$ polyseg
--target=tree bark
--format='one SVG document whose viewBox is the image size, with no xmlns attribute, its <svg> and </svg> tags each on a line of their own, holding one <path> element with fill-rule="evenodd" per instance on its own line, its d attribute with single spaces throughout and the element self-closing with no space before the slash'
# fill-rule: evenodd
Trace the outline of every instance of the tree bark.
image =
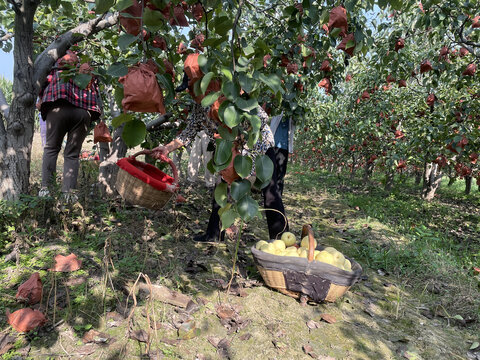
<svg viewBox="0 0 480 360">
<path fill-rule="evenodd" d="M 465 176 L 465 194 L 468 195 L 470 194 L 472 185 L 472 176 Z"/>
<path fill-rule="evenodd" d="M 421 171 L 417 170 L 415 173 L 415 185 L 420 185 L 420 181 L 421 183 L 423 173 Z"/>
<path fill-rule="evenodd" d="M 33 20 L 40 0 L 30 0 L 17 3 L 15 7 L 14 42 L 14 68 L 13 99 L 5 124 L 0 121 L 0 199 L 15 200 L 22 193 L 28 193 L 29 186 L 31 151 L 34 129 L 35 101 L 50 69 L 57 59 L 65 54 L 66 50 L 74 43 L 115 24 L 118 20 L 118 14 L 103 16 L 83 24 L 60 36 L 41 54 L 36 58 L 34 64 L 33 43 Z"/>
<path fill-rule="evenodd" d="M 389 191 L 388 192 L 392 190 L 394 182 L 394 170 L 390 169 L 388 169 L 386 173 L 385 187 L 385 191 Z"/>
<path fill-rule="evenodd" d="M 16 7 L 15 16 L 14 61 L 14 68 L 13 97 L 10 111 L 6 119 L 6 127 L 0 124 L 0 199 L 15 200 L 20 193 L 27 193 L 29 189 L 30 163 L 34 126 L 34 106 L 36 94 L 33 84 L 34 73 L 33 64 L 33 19 L 38 5 L 37 1 L 24 1 Z"/>
<path fill-rule="evenodd" d="M 351 179 L 354 179 L 355 177 L 357 168 L 356 167 L 356 162 L 357 160 L 354 154 L 352 154 L 352 162 L 351 175 Z"/>
<path fill-rule="evenodd" d="M 438 166 L 438 164 L 434 163 L 425 163 L 424 177 L 423 180 L 422 198 L 427 201 L 429 201 L 433 199 L 436 191 L 440 185 L 443 174 L 441 172 Z"/>
<path fill-rule="evenodd" d="M 102 194 L 111 196 L 116 193 L 115 186 L 118 169 L 116 162 L 120 159 L 126 156 L 127 147 L 121 136 L 125 125 L 124 123 L 115 130 L 112 137 L 113 140 L 111 144 L 107 144 L 109 148 L 100 149 L 100 158 L 101 162 L 99 168 L 99 175 L 98 180 L 99 184 L 99 188 Z M 111 92 L 107 92 L 105 97 L 108 102 L 112 118 L 120 115 L 120 111 Z"/>
<path fill-rule="evenodd" d="M 371 176 L 373 172 L 374 167 L 374 163 L 372 162 L 367 162 L 365 166 L 365 169 L 363 179 L 365 183 L 366 183 L 370 182 Z"/>
</svg>

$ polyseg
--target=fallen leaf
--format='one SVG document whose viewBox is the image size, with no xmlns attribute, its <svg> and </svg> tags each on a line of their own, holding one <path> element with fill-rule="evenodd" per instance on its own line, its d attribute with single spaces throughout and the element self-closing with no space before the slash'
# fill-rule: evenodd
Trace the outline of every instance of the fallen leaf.
<svg viewBox="0 0 480 360">
<path fill-rule="evenodd" d="M 476 341 L 476 342 L 473 343 L 469 349 L 469 350 L 473 350 L 479 347 L 480 345 L 480 343 Z"/>
<path fill-rule="evenodd" d="M 335 317 L 329 314 L 324 313 L 320 315 L 320 318 L 330 324 L 336 323 L 337 321 Z"/>
<path fill-rule="evenodd" d="M 178 329 L 178 337 L 183 340 L 187 340 L 192 339 L 199 335 L 200 333 L 200 329 L 196 328 L 195 320 L 191 320 L 186 322 L 182 323 Z"/>
<path fill-rule="evenodd" d="M 236 315 L 236 314 L 233 308 L 228 305 L 217 305 L 216 308 L 217 315 L 220 319 L 224 320 L 228 320 L 233 319 Z"/>
<path fill-rule="evenodd" d="M 84 345 L 77 349 L 76 352 L 77 354 L 85 356 L 89 355 L 95 352 L 97 348 L 96 345 L 92 344 L 87 344 L 89 345 Z"/>
<path fill-rule="evenodd" d="M 241 341 L 245 341 L 250 339 L 252 335 L 250 333 L 246 333 L 246 334 L 240 336 L 239 338 Z"/>
<path fill-rule="evenodd" d="M 140 342 L 144 342 L 144 343 L 148 342 L 148 334 L 143 330 L 136 330 L 138 331 L 130 332 L 130 338 L 136 340 Z"/>
<path fill-rule="evenodd" d="M 302 346 L 304 353 L 315 359 L 319 357 L 318 356 L 313 350 L 312 346 L 311 346 L 308 344 Z"/>
<path fill-rule="evenodd" d="M 8 335 L 9 334 L 2 334 L 4 335 L 0 335 L 0 355 L 2 355 L 8 352 L 13 347 L 16 340 L 16 337 Z"/>
<path fill-rule="evenodd" d="M 285 349 L 289 346 L 288 345 L 280 341 L 273 340 L 272 342 L 276 349 L 280 350 L 284 350 Z"/>
<path fill-rule="evenodd" d="M 306 324 L 309 329 L 313 329 L 320 328 L 320 324 L 317 322 L 313 320 L 308 320 Z"/>
<path fill-rule="evenodd" d="M 83 343 L 90 343 L 92 342 L 98 344 L 103 343 L 107 343 L 110 339 L 108 335 L 105 334 L 93 329 L 92 329 L 88 331 L 87 331 L 82 338 Z"/>
<path fill-rule="evenodd" d="M 178 345 L 181 341 L 178 339 L 171 339 L 163 338 L 159 340 L 161 341 L 160 342 L 170 345 L 174 346 Z"/>
</svg>

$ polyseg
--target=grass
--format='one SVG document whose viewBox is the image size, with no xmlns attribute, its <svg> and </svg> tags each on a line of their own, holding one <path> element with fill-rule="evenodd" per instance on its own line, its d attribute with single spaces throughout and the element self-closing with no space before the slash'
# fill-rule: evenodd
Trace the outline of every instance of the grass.
<svg viewBox="0 0 480 360">
<path fill-rule="evenodd" d="M 319 188 L 339 199 L 353 209 L 358 209 L 365 216 L 352 220 L 349 234 L 358 258 L 372 268 L 381 269 L 402 278 L 406 284 L 420 288 L 431 282 L 442 288 L 445 294 L 444 301 L 453 305 L 452 311 L 456 311 L 470 318 L 480 319 L 480 301 L 476 298 L 480 287 L 479 277 L 474 274 L 473 267 L 480 266 L 480 191 L 473 189 L 471 195 L 464 195 L 463 181 L 456 181 L 450 188 L 443 182 L 434 201 L 426 202 L 420 198 L 420 186 L 415 186 L 414 181 L 403 176 L 402 183 L 396 185 L 392 192 L 384 192 L 380 177 L 373 177 L 371 185 L 365 185 L 361 179 L 351 179 L 349 174 L 336 175 L 326 172 L 306 173 L 301 177 L 304 190 Z M 377 238 L 370 233 L 370 224 L 376 222 L 386 226 L 394 233 L 401 234 L 401 238 Z M 289 172 L 302 171 L 298 166 L 292 165 Z M 467 302 L 454 301 L 461 298 Z"/>
<path fill-rule="evenodd" d="M 337 248 L 361 263 L 366 277 L 336 303 L 303 307 L 295 300 L 262 286 L 247 288 L 248 297 L 227 296 L 211 280 L 230 280 L 235 243 L 197 244 L 191 241 L 192 236 L 205 229 L 211 197 L 201 186 L 181 189 L 189 202 L 156 212 L 127 206 L 117 199 L 105 199 L 90 195 L 90 179 L 96 179 L 95 168 L 88 168 L 89 174 L 79 179 L 81 206 L 62 211 L 53 200 L 45 202 L 33 196 L 24 196 L 17 205 L 0 207 L 0 232 L 3 243 L 3 254 L 10 252 L 16 241 L 21 247 L 20 263 L 0 263 L 0 312 L 21 308 L 14 298 L 18 285 L 34 271 L 39 271 L 44 287 L 42 306 L 48 305 L 48 319 L 64 320 L 64 324 L 57 329 L 28 336 L 32 348 L 29 358 L 44 359 L 46 353 L 61 356 L 78 351 L 80 338 L 88 328 L 106 332 L 118 340 L 86 358 L 139 358 L 144 345 L 125 338 L 127 324 L 114 328 L 105 327 L 105 315 L 126 304 L 125 284 L 134 282 L 140 272 L 149 276 L 152 282 L 193 297 L 195 301 L 205 297 L 209 302 L 193 315 L 202 332 L 197 338 L 179 343 L 175 348 L 158 341 L 154 346 L 168 358 L 193 358 L 192 349 L 211 358 L 218 356 L 206 337 L 229 338 L 232 342 L 232 358 L 306 358 L 301 346 L 308 340 L 317 353 L 342 358 L 369 359 L 395 359 L 396 345 L 389 335 L 410 339 L 409 344 L 417 347 L 424 358 L 438 358 L 444 349 L 461 355 L 467 347 L 466 341 L 476 341 L 478 337 L 469 330 L 479 325 L 478 279 L 471 272 L 472 265 L 478 264 L 479 237 L 476 228 L 479 221 L 477 192 L 466 198 L 460 184 L 440 189 L 440 196 L 430 203 L 420 201 L 416 187 L 405 177 L 401 190 L 385 193 L 377 177 L 369 187 L 358 180 L 317 171 L 296 176 L 301 169 L 294 165 L 289 165 L 284 196 L 292 231 L 297 234 L 304 223 L 313 224 L 316 238 L 323 243 Z M 265 219 L 255 218 L 242 232 L 237 265 L 241 274 L 237 279 L 248 281 L 261 280 L 249 252 L 250 245 L 268 236 Z M 252 324 L 237 334 L 228 334 L 215 315 L 215 305 L 224 302 L 242 307 L 241 317 L 247 317 Z M 55 254 L 76 253 L 83 262 L 82 269 L 74 273 L 56 274 L 49 271 Z M 158 319 L 170 324 L 180 315 L 170 306 L 156 301 L 154 310 Z M 134 324 L 135 329 L 149 329 L 145 317 L 147 300 L 139 298 Z M 311 330 L 304 324 L 309 320 L 319 321 L 320 313 L 330 313 L 339 320 L 336 324 L 321 323 L 321 328 Z M 443 311 L 444 318 L 428 319 L 419 314 L 419 308 L 429 308 L 434 313 Z M 176 339 L 177 332 L 161 329 L 158 338 Z M 478 321 L 459 328 L 455 315 Z M 372 316 L 364 310 L 369 301 L 377 305 Z M 286 350 L 276 349 L 272 339 L 288 345 Z M 237 339 L 247 331 L 253 338 L 246 341 Z M 0 318 L 0 329 L 8 331 L 5 318 Z M 425 333 L 429 334 L 429 342 L 416 341 Z M 4 357 L 11 359 L 18 349 Z M 71 341 L 61 334 L 72 334 Z"/>
</svg>

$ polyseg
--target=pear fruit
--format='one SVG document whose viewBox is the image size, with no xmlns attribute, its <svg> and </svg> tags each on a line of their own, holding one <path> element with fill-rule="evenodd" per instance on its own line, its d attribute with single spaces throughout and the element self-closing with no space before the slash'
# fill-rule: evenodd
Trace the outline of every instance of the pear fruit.
<svg viewBox="0 0 480 360">
<path fill-rule="evenodd" d="M 276 249 L 281 250 L 285 250 L 286 248 L 285 242 L 284 242 L 281 240 L 276 240 L 272 242 L 273 245 Z"/>
<path fill-rule="evenodd" d="M 308 250 L 306 248 L 300 247 L 298 250 L 298 255 L 299 257 L 308 258 Z"/>
<path fill-rule="evenodd" d="M 333 256 L 330 252 L 323 250 L 324 251 L 320 251 L 315 258 L 315 260 L 332 265 L 334 265 L 334 260 Z"/>
<path fill-rule="evenodd" d="M 262 251 L 268 253 L 276 255 L 275 254 L 276 250 L 275 246 L 271 243 L 266 243 L 268 244 L 264 244 L 260 249 Z"/>
<path fill-rule="evenodd" d="M 290 232 L 286 232 L 282 234 L 281 239 L 285 244 L 287 247 L 290 246 L 294 245 L 296 242 L 296 238 L 294 234 Z"/>
<path fill-rule="evenodd" d="M 255 244 L 255 248 L 258 250 L 264 245 L 268 244 L 268 242 L 264 240 L 260 240 Z"/>
<path fill-rule="evenodd" d="M 345 258 L 343 254 L 341 252 L 337 251 L 333 254 L 332 253 L 333 257 L 335 266 L 342 268 L 344 264 L 345 260 Z"/>
<path fill-rule="evenodd" d="M 301 240 L 301 247 L 304 248 L 308 249 L 309 247 L 309 238 L 310 237 L 306 236 Z M 317 242 L 314 238 L 314 246 L 316 249 L 317 243 Z"/>
<path fill-rule="evenodd" d="M 291 247 L 287 247 L 285 251 L 285 256 L 292 256 L 297 257 L 299 256 L 296 247 L 290 246 Z"/>
<path fill-rule="evenodd" d="M 338 251 L 333 247 L 326 247 L 322 250 L 329 252 L 333 254 Z"/>
<path fill-rule="evenodd" d="M 344 266 L 343 264 L 344 270 L 348 271 L 352 271 L 351 264 L 351 262 L 347 259 L 345 259 Z"/>
</svg>

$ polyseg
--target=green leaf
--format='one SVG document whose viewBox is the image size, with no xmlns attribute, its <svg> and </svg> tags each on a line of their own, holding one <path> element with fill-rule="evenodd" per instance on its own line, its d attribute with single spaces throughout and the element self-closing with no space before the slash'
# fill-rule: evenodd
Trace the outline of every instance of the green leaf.
<svg viewBox="0 0 480 360">
<path fill-rule="evenodd" d="M 138 36 L 135 36 L 131 34 L 126 33 L 119 36 L 117 42 L 118 45 L 121 50 L 124 51 L 128 48 L 130 44 L 138 39 Z"/>
<path fill-rule="evenodd" d="M 266 187 L 270 182 L 270 180 L 265 181 L 263 182 L 257 178 L 256 177 L 255 182 L 253 186 L 255 187 L 255 188 L 260 190 Z"/>
<path fill-rule="evenodd" d="M 107 73 L 109 75 L 115 77 L 119 77 L 127 75 L 128 71 L 128 67 L 122 63 L 114 63 L 108 68 Z"/>
<path fill-rule="evenodd" d="M 88 85 L 90 82 L 92 78 L 92 75 L 90 74 L 81 74 L 79 73 L 74 76 L 73 80 L 76 85 L 82 89 L 85 89 Z"/>
<path fill-rule="evenodd" d="M 231 101 L 233 102 L 239 97 L 240 91 L 239 85 L 231 81 L 227 81 L 222 83 L 222 91 L 226 98 Z"/>
<path fill-rule="evenodd" d="M 266 182 L 264 181 L 270 180 L 273 173 L 274 167 L 272 160 L 266 155 L 258 155 L 255 162 L 256 172 L 256 177 L 262 182 Z"/>
<path fill-rule="evenodd" d="M 241 99 L 243 98 L 238 98 L 235 102 L 238 108 L 244 111 L 250 111 L 258 107 L 258 104 L 257 99 L 253 98 L 251 98 L 247 100 Z"/>
<path fill-rule="evenodd" d="M 250 93 L 254 88 L 255 83 L 253 78 L 249 77 L 246 73 L 242 72 L 239 75 L 239 82 L 241 87 L 245 92 Z"/>
<path fill-rule="evenodd" d="M 159 30 L 159 29 L 163 28 L 163 26 L 165 18 L 164 18 L 162 13 L 158 11 L 149 9 L 150 8 L 146 7 L 144 8 L 143 19 L 143 24 L 153 31 Z"/>
<path fill-rule="evenodd" d="M 246 46 L 248 47 L 243 48 L 243 49 L 245 56 L 249 57 L 250 55 L 254 54 L 255 50 L 254 49 L 251 45 Z"/>
<path fill-rule="evenodd" d="M 239 214 L 243 220 L 248 221 L 254 217 L 258 214 L 259 207 L 257 202 L 248 195 L 247 195 L 242 198 L 239 201 L 236 205 L 237 210 Z"/>
<path fill-rule="evenodd" d="M 255 78 L 261 81 L 269 87 L 272 91 L 275 94 L 279 92 L 283 93 L 284 92 L 281 85 L 281 79 L 275 74 L 271 74 L 268 76 L 262 73 L 256 72 L 254 74 L 254 78 Z"/>
<path fill-rule="evenodd" d="M 218 99 L 221 94 L 221 92 L 215 92 L 207 95 L 202 99 L 201 104 L 203 107 L 207 107 L 211 105 Z"/>
<path fill-rule="evenodd" d="M 135 119 L 126 123 L 126 124 L 122 133 L 122 137 L 127 146 L 131 148 L 141 144 L 145 140 L 146 132 L 146 126 L 141 120 Z"/>
<path fill-rule="evenodd" d="M 214 73 L 213 72 L 209 72 L 203 77 L 201 81 L 201 86 L 200 84 L 202 94 L 205 94 L 206 91 L 210 82 L 214 75 Z"/>
<path fill-rule="evenodd" d="M 253 148 L 256 143 L 257 143 L 260 136 L 260 132 L 257 130 L 253 130 L 252 128 L 252 130 L 248 132 L 248 142 L 247 144 L 249 148 Z"/>
<path fill-rule="evenodd" d="M 206 56 L 202 54 L 200 54 L 197 59 L 199 65 L 203 73 L 208 73 L 207 68 L 206 68 L 208 64 L 208 60 Z"/>
<path fill-rule="evenodd" d="M 131 121 L 134 118 L 132 114 L 130 114 L 122 113 L 122 114 L 112 119 L 112 126 L 115 128 L 119 127 L 123 123 Z"/>
<path fill-rule="evenodd" d="M 478 342 L 474 342 L 469 349 L 470 350 L 476 349 L 476 348 L 480 346 L 480 343 Z"/>
<path fill-rule="evenodd" d="M 118 0 L 114 7 L 117 11 L 121 11 L 133 5 L 131 0 Z"/>
<path fill-rule="evenodd" d="M 222 213 L 220 217 L 221 222 L 222 226 L 221 229 L 222 231 L 226 229 L 232 225 L 237 217 L 239 216 L 237 212 L 233 209 L 228 209 L 228 210 Z"/>
<path fill-rule="evenodd" d="M 234 181 L 231 185 L 231 194 L 232 198 L 236 201 L 238 201 L 241 199 L 250 192 L 251 188 L 251 184 L 249 180 L 244 179 L 242 180 L 238 180 Z"/>
<path fill-rule="evenodd" d="M 219 115 L 222 121 L 230 128 L 232 128 L 236 126 L 240 123 L 241 118 L 238 113 L 237 110 L 233 104 L 228 106 L 227 106 L 223 112 L 219 111 Z"/>
<path fill-rule="evenodd" d="M 228 80 L 231 81 L 233 80 L 233 76 L 231 71 L 227 68 L 222 66 L 221 71 Z"/>
<path fill-rule="evenodd" d="M 463 321 L 465 319 L 460 315 L 456 315 L 452 317 L 457 320 Z"/>
<path fill-rule="evenodd" d="M 214 159 L 215 165 L 222 165 L 227 163 L 231 161 L 232 153 L 232 142 L 227 140 L 222 139 L 218 141 L 214 156 Z"/>
<path fill-rule="evenodd" d="M 228 194 L 227 196 L 228 187 L 227 183 L 222 182 L 216 186 L 214 193 L 214 196 L 215 200 L 220 207 L 224 208 L 227 204 Z"/>
<path fill-rule="evenodd" d="M 106 12 L 114 5 L 115 1 L 116 0 L 95 0 L 96 7 L 95 12 L 98 14 L 102 14 Z"/>
<path fill-rule="evenodd" d="M 225 126 L 218 126 L 217 130 L 221 138 L 226 140 L 233 141 L 234 141 L 238 133 L 238 132 L 237 128 L 232 129 L 232 132 L 230 132 L 228 128 Z"/>
<path fill-rule="evenodd" d="M 235 170 L 237 173 L 241 178 L 245 178 L 250 175 L 252 168 L 253 163 L 252 159 L 248 156 L 245 156 L 237 155 L 234 160 L 234 166 Z"/>
<path fill-rule="evenodd" d="M 228 16 L 219 16 L 214 18 L 213 23 L 214 28 L 215 26 L 215 32 L 220 35 L 223 36 L 233 27 L 233 24 L 231 20 Z"/>
<path fill-rule="evenodd" d="M 174 100 L 175 94 L 174 86 L 172 80 L 172 78 L 170 74 L 163 74 L 161 75 L 157 74 L 156 76 L 158 80 L 162 86 L 163 87 L 161 88 L 166 90 L 166 95 L 164 101 L 166 104 L 170 103 Z"/>
</svg>

